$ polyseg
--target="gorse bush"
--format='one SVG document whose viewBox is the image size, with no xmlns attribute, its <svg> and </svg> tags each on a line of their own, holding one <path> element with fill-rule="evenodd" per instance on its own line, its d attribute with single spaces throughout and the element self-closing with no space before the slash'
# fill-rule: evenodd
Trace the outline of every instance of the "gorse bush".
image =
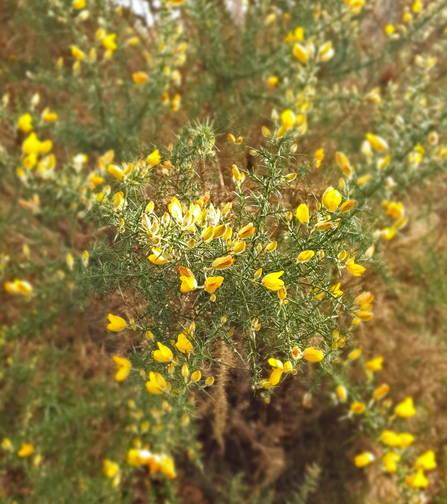
<svg viewBox="0 0 447 504">
<path fill-rule="evenodd" d="M 2 177 L 0 274 L 3 285 L 0 343 L 1 451 L 0 493 L 5 502 L 320 502 L 319 480 L 327 477 L 316 459 L 301 446 L 298 453 L 307 466 L 302 475 L 288 468 L 269 415 L 279 415 L 285 433 L 287 417 L 306 418 L 296 399 L 297 391 L 304 391 L 303 408 L 310 409 L 318 388 L 331 391 L 331 405 L 320 394 L 319 406 L 341 420 L 347 436 L 362 436 L 363 446 L 356 442 L 349 464 L 387 475 L 388 492 L 374 501 L 412 503 L 447 498 L 436 478 L 435 435 L 417 437 L 430 425 L 411 423 L 425 397 L 414 398 L 403 383 L 394 388 L 376 378 L 385 360 L 364 338 L 381 314 L 395 278 L 387 260 L 389 245 L 404 240 L 421 205 L 414 204 L 415 189 L 428 201 L 428 185 L 446 169 L 447 152 L 443 56 L 447 2 L 400 2 L 387 8 L 381 1 L 341 0 L 242 3 L 229 8 L 220 2 L 185 0 L 146 4 L 149 17 L 140 17 L 131 9 L 103 0 L 45 0 L 35 5 L 5 1 L 1 82 L 4 89 L 0 111 L 0 168 Z M 227 451 L 244 452 L 242 470 L 223 460 L 229 429 L 250 406 L 269 439 L 252 442 L 264 455 L 250 466 L 247 442 Z M 423 254 L 412 274 L 430 285 L 419 312 L 441 302 L 442 280 Z M 367 502 L 360 492 L 336 493 L 329 484 L 322 500 Z M 222 462 L 206 483 L 203 474 L 211 458 Z M 330 440 L 341 457 L 345 450 L 341 437 Z M 246 439 L 255 422 L 245 424 L 238 427 Z M 397 354 L 395 367 L 404 367 Z"/>
</svg>

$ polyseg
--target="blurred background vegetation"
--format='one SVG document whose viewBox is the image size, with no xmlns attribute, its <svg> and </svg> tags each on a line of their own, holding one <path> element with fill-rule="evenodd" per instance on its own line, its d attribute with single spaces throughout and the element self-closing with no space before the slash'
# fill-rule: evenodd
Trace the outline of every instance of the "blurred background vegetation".
<svg viewBox="0 0 447 504">
<path fill-rule="evenodd" d="M 246 2 L 209 0 L 144 2 L 149 17 L 134 9 L 104 0 L 0 0 L 0 180 L 0 439 L 0 502 L 10 503 L 144 503 L 149 502 L 214 503 L 447 503 L 447 426 L 446 294 L 445 182 L 446 71 L 447 1 L 250 0 Z M 347 352 L 360 347 L 366 360 L 380 355 L 385 358 L 379 381 L 390 385 L 395 403 L 410 395 L 418 405 L 417 415 L 406 424 L 416 438 L 409 460 L 431 447 L 436 452 L 437 466 L 424 493 L 411 490 L 376 464 L 359 470 L 352 461 L 360 451 L 373 451 L 380 460 L 379 429 L 349 415 L 333 391 L 340 379 L 360 394 L 368 377 L 363 360 L 321 374 L 318 367 L 305 367 L 297 377 L 283 382 L 270 398 L 252 390 L 248 369 L 215 367 L 216 384 L 181 404 L 142 392 L 136 379 L 116 383 L 112 355 L 130 355 L 142 342 L 132 330 L 117 334 L 106 330 L 108 313 L 132 316 L 136 300 L 106 279 L 86 278 L 81 255 L 87 249 L 96 262 L 110 257 L 115 231 L 96 215 L 98 185 L 112 183 L 106 166 L 134 162 L 159 149 L 163 160 L 191 163 L 195 178 L 173 180 L 166 162 L 150 173 L 156 197 L 164 211 L 171 196 L 164 180 L 175 181 L 178 196 L 209 194 L 215 206 L 235 200 L 234 163 L 248 176 L 259 173 L 261 163 L 256 153 L 267 145 L 263 125 L 277 135 L 283 111 L 292 109 L 298 120 L 287 140 L 295 142 L 297 157 L 284 166 L 299 176 L 281 196 L 281 205 L 293 212 L 302 201 L 315 201 L 343 175 L 335 160 L 335 151 L 345 152 L 355 169 L 356 198 L 365 216 L 359 235 L 345 238 L 355 244 L 374 241 L 376 250 L 363 276 L 350 278 L 345 285 L 355 295 L 368 290 L 374 294 L 374 320 L 360 325 L 339 358 L 345 363 Z M 174 458 L 177 478 L 126 463 L 129 449 L 150 449 Z M 362 142 L 370 131 L 392 144 L 392 158 L 382 171 L 375 168 L 381 161 L 362 152 Z M 402 202 L 408 222 L 391 240 L 383 239 L 383 230 L 393 226 L 385 207 L 388 200 Z M 33 159 L 22 146 L 33 131 L 41 142 L 51 138 L 52 148 Z M 31 283 L 33 294 L 13 295 L 2 286 L 17 279 Z M 296 42 L 315 54 L 315 64 L 304 63 L 292 54 Z M 212 130 L 214 138 L 210 157 L 194 156 Z M 318 61 L 318 47 L 330 40 L 335 54 Z M 325 148 L 321 167 L 316 168 L 315 151 Z M 215 358 L 233 358 L 223 344 Z M 427 137 L 434 131 L 439 137 L 431 151 Z M 31 130 L 21 121 L 25 113 L 33 117 Z M 32 445 L 33 452 L 27 455 L 23 443 Z M 362 186 L 360 177 L 373 176 Z"/>
</svg>

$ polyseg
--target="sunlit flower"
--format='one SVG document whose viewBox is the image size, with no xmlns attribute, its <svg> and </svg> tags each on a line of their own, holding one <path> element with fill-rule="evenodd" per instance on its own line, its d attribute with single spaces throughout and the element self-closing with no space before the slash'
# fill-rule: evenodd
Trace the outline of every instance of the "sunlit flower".
<svg viewBox="0 0 447 504">
<path fill-rule="evenodd" d="M 322 160 L 324 159 L 324 148 L 321 148 L 317 150 L 314 155 L 315 161 L 315 166 L 316 168 L 320 168 Z"/>
<path fill-rule="evenodd" d="M 201 378 L 201 372 L 200 370 L 196 370 L 196 371 L 192 373 L 191 377 L 191 381 L 196 382 L 200 380 Z"/>
<path fill-rule="evenodd" d="M 322 198 L 322 203 L 324 207 L 328 210 L 332 212 L 336 210 L 341 202 L 342 201 L 342 197 L 338 191 L 331 186 L 326 189 L 326 190 Z"/>
<path fill-rule="evenodd" d="M 163 363 L 172 361 L 173 357 L 173 354 L 171 350 L 160 342 L 157 342 L 159 349 L 154 351 L 153 354 L 154 359 L 158 362 Z"/>
<path fill-rule="evenodd" d="M 386 470 L 389 473 L 395 473 L 397 470 L 397 464 L 400 460 L 400 455 L 392 451 L 387 451 L 389 452 L 386 452 L 382 459 Z"/>
<path fill-rule="evenodd" d="M 401 440 L 398 434 L 393 431 L 387 430 L 381 434 L 380 439 L 387 445 L 391 447 L 399 447 L 401 444 Z"/>
<path fill-rule="evenodd" d="M 399 434 L 400 442 L 400 448 L 404 449 L 412 445 L 412 444 L 415 440 L 415 437 L 410 433 L 401 433 Z"/>
<path fill-rule="evenodd" d="M 216 259 L 212 264 L 213 269 L 225 269 L 232 265 L 234 262 L 234 260 L 230 255 Z"/>
<path fill-rule="evenodd" d="M 404 418 L 408 418 L 414 416 L 416 413 L 416 409 L 414 408 L 413 399 L 410 397 L 408 397 L 405 399 L 395 407 L 395 413 L 400 417 Z"/>
<path fill-rule="evenodd" d="M 348 393 L 346 387 L 342 385 L 338 385 L 336 389 L 336 393 L 340 401 L 344 403 L 345 402 L 347 401 Z"/>
<path fill-rule="evenodd" d="M 33 289 L 30 283 L 26 281 L 17 279 L 13 281 L 15 282 L 6 282 L 5 285 L 5 289 L 9 294 L 18 295 L 29 295 L 31 294 Z"/>
<path fill-rule="evenodd" d="M 117 367 L 117 372 L 115 375 L 115 380 L 118 382 L 124 381 L 127 377 L 129 373 L 132 366 L 130 361 L 127 359 L 122 357 L 114 356 L 113 355 L 113 359 Z"/>
<path fill-rule="evenodd" d="M 366 363 L 366 368 L 370 371 L 374 372 L 381 371 L 383 367 L 383 363 L 384 359 L 381 355 L 367 362 Z"/>
<path fill-rule="evenodd" d="M 155 166 L 159 164 L 161 160 L 161 158 L 159 154 L 159 150 L 157 149 L 147 156 L 146 161 L 150 166 Z"/>
<path fill-rule="evenodd" d="M 13 446 L 10 440 L 10 439 L 5 437 L 5 438 L 2 439 L 1 446 L 3 450 L 11 452 L 13 450 Z"/>
<path fill-rule="evenodd" d="M 206 292 L 210 293 L 214 293 L 216 289 L 220 287 L 224 279 L 224 277 L 218 276 L 216 277 L 208 277 L 205 282 L 205 288 Z"/>
<path fill-rule="evenodd" d="M 251 237 L 255 232 L 255 228 L 252 223 L 250 223 L 241 229 L 238 233 L 238 237 L 241 239 L 245 239 Z"/>
<path fill-rule="evenodd" d="M 335 52 L 332 46 L 332 42 L 331 41 L 327 41 L 319 48 L 318 55 L 318 61 L 323 62 L 325 62 L 329 60 L 334 56 Z"/>
<path fill-rule="evenodd" d="M 159 265 L 165 264 L 169 261 L 162 255 L 162 250 L 158 248 L 152 248 L 152 254 L 148 256 L 149 261 L 154 264 Z"/>
<path fill-rule="evenodd" d="M 433 450 L 429 450 L 420 455 L 416 461 L 415 466 L 416 470 L 421 470 L 428 471 L 433 470 L 437 468 L 437 465 L 434 451 Z"/>
<path fill-rule="evenodd" d="M 133 82 L 136 84 L 143 84 L 145 83 L 149 80 L 149 76 L 144 72 L 137 72 L 132 75 Z"/>
<path fill-rule="evenodd" d="M 347 261 L 346 266 L 348 270 L 352 275 L 357 277 L 362 275 L 366 269 L 362 266 L 358 264 L 355 264 L 355 260 L 356 259 L 352 258 Z"/>
<path fill-rule="evenodd" d="M 42 118 L 45 122 L 50 123 L 51 123 L 57 120 L 58 116 L 58 114 L 54 112 L 51 112 L 49 108 L 45 108 L 42 114 Z"/>
<path fill-rule="evenodd" d="M 268 80 L 268 86 L 271 88 L 275 88 L 277 85 L 279 80 L 277 76 L 270 76 Z"/>
<path fill-rule="evenodd" d="M 189 292 L 193 290 L 197 289 L 198 285 L 194 275 L 190 276 L 186 276 L 180 276 L 181 285 L 180 288 L 180 292 L 185 293 Z"/>
<path fill-rule="evenodd" d="M 189 353 L 193 350 L 193 346 L 185 334 L 184 335 L 183 333 L 178 335 L 177 342 L 175 345 L 178 350 L 183 353 Z"/>
<path fill-rule="evenodd" d="M 270 273 L 263 278 L 262 283 L 267 289 L 271 290 L 276 291 L 283 287 L 284 283 L 280 278 L 283 275 L 284 271 Z"/>
<path fill-rule="evenodd" d="M 158 373 L 154 373 L 151 371 L 149 375 L 149 380 L 146 384 L 146 387 L 149 392 L 156 395 L 161 394 L 164 392 L 168 392 L 171 388 L 170 384 L 166 382 L 162 376 Z"/>
<path fill-rule="evenodd" d="M 351 404 L 350 411 L 355 414 L 362 414 L 366 409 L 366 405 L 360 402 L 355 402 Z"/>
<path fill-rule="evenodd" d="M 71 52 L 72 56 L 78 60 L 84 60 L 86 57 L 85 53 L 75 46 L 71 46 Z"/>
<path fill-rule="evenodd" d="M 293 55 L 302 63 L 307 63 L 309 59 L 309 54 L 307 50 L 302 44 L 296 43 L 295 43 L 293 47 Z"/>
<path fill-rule="evenodd" d="M 354 463 L 356 467 L 360 468 L 368 466 L 371 463 L 375 460 L 375 458 L 373 454 L 369 452 L 365 452 L 358 455 L 354 458 Z"/>
<path fill-rule="evenodd" d="M 109 322 L 110 322 L 107 327 L 110 331 L 117 332 L 122 331 L 126 326 L 127 328 L 127 324 L 125 320 L 118 316 L 113 315 L 109 313 L 108 316 Z"/>
<path fill-rule="evenodd" d="M 306 360 L 310 362 L 319 362 L 323 360 L 324 359 L 324 355 L 322 351 L 317 349 L 314 347 L 307 347 L 302 353 L 302 357 Z"/>
<path fill-rule="evenodd" d="M 406 484 L 412 488 L 418 489 L 421 488 L 425 488 L 429 485 L 429 481 L 424 474 L 422 470 L 419 470 L 414 474 L 406 478 Z"/>
<path fill-rule="evenodd" d="M 20 448 L 17 454 L 19 457 L 24 458 L 30 456 L 34 451 L 34 447 L 32 444 L 26 443 L 22 443 Z"/>
<path fill-rule="evenodd" d="M 296 214 L 295 214 L 300 223 L 305 224 L 309 223 L 309 209 L 307 205 L 305 204 L 300 204 L 296 210 Z"/>
<path fill-rule="evenodd" d="M 366 136 L 368 141 L 372 148 L 373 149 L 379 151 L 385 151 L 389 149 L 388 143 L 381 137 L 373 134 L 369 132 Z"/>
<path fill-rule="evenodd" d="M 21 116 L 20 117 L 17 124 L 18 128 L 25 133 L 29 133 L 33 128 L 33 119 L 31 115 L 32 114 L 26 113 Z"/>
<path fill-rule="evenodd" d="M 390 387 L 386 384 L 383 384 L 375 389 L 373 393 L 373 398 L 376 400 L 378 400 L 386 396 L 389 391 Z"/>
<path fill-rule="evenodd" d="M 116 33 L 112 33 L 102 38 L 102 43 L 103 47 L 109 51 L 113 52 L 117 49 L 117 45 L 115 40 L 116 38 Z"/>
<path fill-rule="evenodd" d="M 298 256 L 298 261 L 303 263 L 308 261 L 314 257 L 315 253 L 313 250 L 308 250 L 301 252 Z"/>
<path fill-rule="evenodd" d="M 74 9 L 79 10 L 84 9 L 86 6 L 86 0 L 73 0 L 73 4 L 72 4 Z"/>
</svg>

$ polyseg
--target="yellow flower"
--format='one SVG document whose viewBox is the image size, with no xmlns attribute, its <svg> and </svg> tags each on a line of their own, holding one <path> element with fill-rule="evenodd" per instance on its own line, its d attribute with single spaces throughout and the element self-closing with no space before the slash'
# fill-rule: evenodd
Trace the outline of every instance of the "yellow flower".
<svg viewBox="0 0 447 504">
<path fill-rule="evenodd" d="M 347 6 L 352 15 L 356 15 L 360 13 L 365 3 L 365 0 L 345 0 L 345 3 Z"/>
<path fill-rule="evenodd" d="M 347 388 L 342 385 L 338 385 L 336 389 L 336 393 L 340 401 L 344 403 L 345 402 L 346 402 L 348 395 Z"/>
<path fill-rule="evenodd" d="M 117 475 L 119 471 L 119 467 L 118 464 L 111 461 L 107 459 L 103 460 L 103 472 L 105 476 L 109 478 L 113 478 Z"/>
<path fill-rule="evenodd" d="M 238 233 L 238 237 L 241 239 L 245 239 L 251 237 L 255 232 L 255 227 L 250 223 L 241 229 Z"/>
<path fill-rule="evenodd" d="M 107 168 L 109 173 L 113 176 L 118 179 L 123 179 L 125 175 L 121 168 L 115 165 L 109 164 Z"/>
<path fill-rule="evenodd" d="M 372 148 L 373 149 L 379 151 L 385 151 L 389 148 L 388 144 L 383 138 L 378 136 L 371 133 L 367 133 L 366 137 Z"/>
<path fill-rule="evenodd" d="M 115 41 L 116 35 L 116 33 L 112 33 L 103 38 L 102 43 L 103 47 L 109 51 L 114 51 L 117 49 L 117 45 Z"/>
<path fill-rule="evenodd" d="M 382 369 L 384 359 L 381 355 L 371 360 L 366 363 L 366 368 L 370 371 L 374 372 L 381 371 Z"/>
<path fill-rule="evenodd" d="M 72 56 L 78 60 L 84 60 L 86 57 L 85 53 L 75 46 L 71 46 L 71 52 Z"/>
<path fill-rule="evenodd" d="M 149 256 L 148 257 L 149 261 L 153 263 L 153 264 L 160 265 L 165 264 L 169 261 L 162 255 L 162 250 L 158 248 L 152 248 L 152 252 L 154 252 Z"/>
<path fill-rule="evenodd" d="M 29 456 L 34 452 L 34 448 L 32 444 L 24 443 L 22 443 L 20 448 L 17 454 L 19 457 L 24 458 Z"/>
<path fill-rule="evenodd" d="M 370 181 L 371 177 L 370 175 L 366 175 L 364 176 L 359 178 L 357 181 L 358 186 L 360 186 L 360 187 L 367 184 Z"/>
<path fill-rule="evenodd" d="M 306 262 L 313 258 L 315 254 L 316 253 L 312 250 L 307 250 L 300 253 L 297 258 L 299 262 Z"/>
<path fill-rule="evenodd" d="M 293 127 L 295 123 L 296 117 L 295 113 L 290 109 L 287 109 L 282 112 L 280 119 L 284 129 L 287 131 Z"/>
<path fill-rule="evenodd" d="M 216 259 L 212 264 L 213 269 L 225 269 L 232 265 L 234 263 L 234 259 L 229 255 L 227 256 Z"/>
<path fill-rule="evenodd" d="M 412 7 L 412 11 L 415 13 L 422 11 L 423 5 L 421 1 L 422 0 L 416 0 L 413 5 Z"/>
<path fill-rule="evenodd" d="M 321 148 L 317 150 L 314 155 L 315 160 L 315 164 L 316 168 L 320 168 L 322 160 L 324 159 L 324 148 Z"/>
<path fill-rule="evenodd" d="M 133 82 L 136 84 L 143 84 L 145 83 L 149 80 L 149 76 L 144 72 L 137 72 L 132 75 Z"/>
<path fill-rule="evenodd" d="M 113 359 L 117 367 L 117 372 L 115 375 L 115 380 L 118 382 L 124 381 L 127 377 L 130 371 L 131 367 L 131 362 L 127 359 L 122 357 L 114 356 L 113 355 Z"/>
<path fill-rule="evenodd" d="M 374 390 L 373 394 L 373 398 L 376 400 L 378 400 L 386 396 L 389 391 L 390 387 L 386 384 L 383 384 Z"/>
<path fill-rule="evenodd" d="M 126 321 L 120 317 L 118 316 L 113 315 L 109 313 L 108 316 L 109 322 L 110 322 L 107 327 L 110 331 L 115 332 L 119 332 L 123 330 L 127 325 Z"/>
<path fill-rule="evenodd" d="M 170 457 L 164 455 L 161 457 L 160 464 L 160 472 L 169 479 L 175 479 L 176 477 L 176 473 L 174 460 Z M 171 3 L 175 3 L 179 4 L 183 2 L 185 0 L 171 0 Z"/>
<path fill-rule="evenodd" d="M 307 49 L 302 45 L 298 43 L 295 43 L 293 49 L 293 55 L 302 63 L 307 63 L 309 59 L 309 55 Z"/>
<path fill-rule="evenodd" d="M 49 108 L 47 108 L 43 111 L 42 115 L 42 119 L 46 122 L 49 123 L 51 123 L 57 120 L 58 116 L 58 114 L 54 112 L 51 112 Z"/>
<path fill-rule="evenodd" d="M 366 409 L 366 405 L 360 402 L 353 402 L 351 406 L 350 411 L 355 414 L 362 414 Z"/>
<path fill-rule="evenodd" d="M 399 434 L 400 442 L 400 448 L 404 449 L 405 448 L 409 447 L 415 440 L 414 436 L 410 433 L 401 433 Z"/>
<path fill-rule="evenodd" d="M 309 209 L 307 205 L 305 204 L 300 204 L 296 210 L 296 214 L 295 214 L 300 223 L 307 224 L 309 221 Z"/>
<path fill-rule="evenodd" d="M 386 470 L 389 473 L 395 473 L 397 470 L 397 462 L 399 462 L 401 458 L 399 454 L 395 453 L 396 452 L 388 451 L 390 452 L 386 452 L 382 459 Z"/>
<path fill-rule="evenodd" d="M 305 349 L 302 353 L 302 357 L 306 360 L 310 362 L 319 362 L 323 360 L 324 359 L 324 355 L 322 351 L 317 349 L 314 348 L 316 347 L 310 347 Z"/>
<path fill-rule="evenodd" d="M 13 447 L 11 442 L 10 439 L 5 437 L 6 438 L 3 438 L 1 445 L 2 449 L 6 450 L 7 451 L 12 451 Z"/>
<path fill-rule="evenodd" d="M 155 166 L 159 164 L 161 160 L 161 158 L 159 154 L 159 150 L 157 148 L 156 150 L 151 153 L 151 154 L 147 156 L 146 161 L 151 167 Z"/>
<path fill-rule="evenodd" d="M 181 101 L 181 95 L 177 93 L 177 94 L 174 95 L 171 102 L 171 110 L 174 112 L 178 111 L 180 107 Z"/>
<path fill-rule="evenodd" d="M 350 211 L 354 206 L 356 202 L 356 200 L 352 199 L 350 199 L 346 201 L 340 206 L 340 212 L 343 213 Z"/>
<path fill-rule="evenodd" d="M 161 394 L 166 391 L 169 391 L 171 387 L 169 383 L 166 382 L 162 376 L 158 373 L 154 373 L 151 371 L 149 375 L 149 380 L 146 384 L 146 387 L 149 392 L 156 395 Z"/>
<path fill-rule="evenodd" d="M 268 86 L 271 88 L 275 88 L 277 85 L 279 80 L 277 76 L 270 76 L 268 80 Z"/>
<path fill-rule="evenodd" d="M 243 182 L 245 179 L 245 174 L 239 170 L 237 166 L 234 163 L 232 166 L 232 171 L 233 181 L 238 184 Z"/>
<path fill-rule="evenodd" d="M 218 276 L 216 277 L 208 277 L 205 282 L 205 288 L 206 292 L 210 293 L 214 293 L 216 289 L 220 287 L 224 279 L 224 277 Z"/>
<path fill-rule="evenodd" d="M 358 455 L 354 458 L 354 463 L 356 467 L 360 468 L 368 466 L 369 464 L 375 460 L 375 458 L 373 454 L 369 452 L 365 452 Z"/>
<path fill-rule="evenodd" d="M 32 293 L 32 286 L 28 282 L 21 280 L 17 280 L 17 279 L 13 281 L 15 282 L 6 282 L 5 285 L 5 289 L 9 294 L 20 295 L 20 294 L 24 295 L 28 295 Z"/>
<path fill-rule="evenodd" d="M 423 470 L 427 471 L 436 469 L 437 465 L 435 457 L 435 452 L 434 454 L 433 450 L 428 450 L 420 456 L 418 458 L 416 461 L 415 466 L 416 470 Z"/>
<path fill-rule="evenodd" d="M 384 30 L 387 35 L 392 35 L 396 30 L 393 24 L 388 24 L 385 28 Z"/>
<path fill-rule="evenodd" d="M 353 258 L 352 258 L 347 261 L 346 266 L 348 270 L 353 276 L 357 277 L 362 275 L 366 269 L 362 266 L 354 263 L 355 259 Z"/>
<path fill-rule="evenodd" d="M 416 414 L 416 410 L 414 407 L 413 400 L 410 396 L 405 399 L 395 407 L 395 414 L 403 418 L 408 418 L 413 416 Z"/>
<path fill-rule="evenodd" d="M 24 113 L 19 119 L 17 125 L 20 130 L 26 133 L 29 133 L 33 128 L 33 123 L 32 125 L 33 120 L 32 116 L 28 113 Z"/>
<path fill-rule="evenodd" d="M 332 46 L 332 42 L 331 41 L 327 41 L 319 48 L 318 55 L 318 61 L 323 62 L 325 62 L 329 60 L 334 56 L 335 52 Z"/>
<path fill-rule="evenodd" d="M 178 335 L 177 343 L 175 345 L 178 350 L 183 353 L 188 353 L 192 351 L 193 350 L 193 346 L 185 334 L 184 335 L 183 333 Z"/>
<path fill-rule="evenodd" d="M 284 283 L 279 277 L 283 275 L 284 271 L 270 273 L 263 278 L 262 283 L 266 288 L 270 290 L 277 291 L 283 287 Z"/>
<path fill-rule="evenodd" d="M 196 370 L 191 376 L 191 381 L 196 382 L 200 380 L 201 378 L 201 372 L 198 370 Z"/>
<path fill-rule="evenodd" d="M 380 439 L 387 445 L 391 447 L 399 447 L 401 444 L 401 440 L 398 434 L 393 431 L 387 430 L 381 434 Z"/>
<path fill-rule="evenodd" d="M 160 342 L 157 343 L 159 350 L 154 351 L 153 354 L 154 359 L 158 362 L 163 363 L 172 361 L 173 357 L 173 354 L 171 350 Z"/>
<path fill-rule="evenodd" d="M 418 489 L 421 488 L 425 488 L 428 486 L 429 482 L 421 469 L 414 474 L 413 475 L 406 478 L 406 484 L 412 488 Z"/>
<path fill-rule="evenodd" d="M 189 292 L 193 290 L 197 289 L 197 282 L 195 278 L 194 277 L 186 276 L 180 276 L 181 285 L 180 288 L 180 292 L 185 293 Z"/>
<path fill-rule="evenodd" d="M 361 354 L 362 353 L 362 349 L 357 349 L 353 351 L 348 355 L 348 359 L 350 360 L 354 360 L 358 358 Z"/>
<path fill-rule="evenodd" d="M 32 154 L 40 154 L 41 152 L 41 143 L 38 139 L 35 133 L 30 133 L 30 134 L 24 141 L 22 145 L 22 149 L 23 153 L 27 155 Z"/>
<path fill-rule="evenodd" d="M 342 197 L 338 191 L 331 186 L 326 189 L 326 190 L 322 198 L 322 203 L 324 207 L 328 210 L 332 212 L 336 210 L 341 202 L 342 201 Z"/>
</svg>

